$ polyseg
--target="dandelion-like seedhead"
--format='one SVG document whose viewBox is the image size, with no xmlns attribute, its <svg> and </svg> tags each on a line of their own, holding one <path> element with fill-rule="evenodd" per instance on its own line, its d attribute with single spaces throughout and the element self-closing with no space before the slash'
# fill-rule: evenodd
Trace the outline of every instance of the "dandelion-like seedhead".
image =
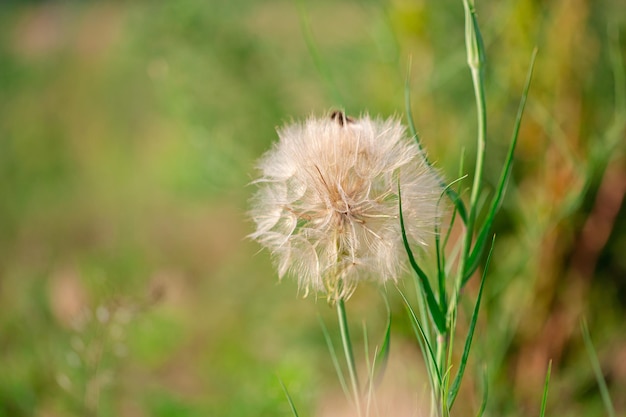
<svg viewBox="0 0 626 417">
<path fill-rule="evenodd" d="M 250 236 L 272 252 L 280 278 L 287 274 L 296 277 L 305 296 L 311 291 L 324 293 L 331 302 L 349 298 L 360 281 L 369 279 L 382 283 L 396 280 L 405 268 L 407 257 L 403 244 L 399 216 L 398 186 L 401 192 L 405 230 L 411 243 L 424 247 L 438 222 L 437 203 L 442 191 L 437 173 L 428 165 L 420 148 L 397 119 L 373 119 L 366 115 L 358 119 L 353 119 L 336 110 L 330 117 L 310 118 L 304 122 L 287 125 L 278 131 L 280 139 L 259 161 L 261 176 L 256 182 L 258 189 L 252 200 L 251 216 L 256 224 L 256 231 Z"/>
</svg>

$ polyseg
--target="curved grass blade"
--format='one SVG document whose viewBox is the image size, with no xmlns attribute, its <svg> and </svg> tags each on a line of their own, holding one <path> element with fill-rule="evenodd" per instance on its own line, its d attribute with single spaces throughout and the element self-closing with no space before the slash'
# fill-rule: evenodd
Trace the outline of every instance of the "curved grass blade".
<svg viewBox="0 0 626 417">
<path fill-rule="evenodd" d="M 501 206 L 505 191 L 512 169 L 512 164 L 522 119 L 530 87 L 537 54 L 537 47 L 533 52 L 524 88 L 519 105 L 511 141 L 503 169 L 501 173 L 497 189 L 486 219 L 478 235 L 474 248 L 469 257 L 463 279 L 462 286 L 469 280 L 480 264 L 484 249 L 496 214 Z"/>
<path fill-rule="evenodd" d="M 468 358 L 477 321 L 480 306 L 487 272 L 490 262 L 496 237 L 494 236 L 482 276 L 481 282 L 478 294 L 465 343 L 464 348 L 459 367 L 459 370 L 453 382 L 448 395 L 448 408 L 451 409 L 457 396 L 464 373 Z"/>
<path fill-rule="evenodd" d="M 488 389 L 488 377 L 486 368 L 483 368 L 482 378 L 483 394 L 482 399 L 481 406 L 477 414 L 477 417 L 482 417 L 484 414 L 487 405 L 488 399 L 489 390 Z"/>
<path fill-rule="evenodd" d="M 391 311 L 387 298 L 383 293 L 383 299 L 384 299 L 387 311 L 387 322 L 385 331 L 382 343 L 375 357 L 374 376 L 374 384 L 378 385 L 382 379 L 387 365 L 390 349 L 390 334 L 392 318 Z"/>
<path fill-rule="evenodd" d="M 444 316 L 436 300 L 427 276 L 417 263 L 409 245 L 404 224 L 404 220 L 402 212 L 402 206 L 401 191 L 398 183 L 399 216 L 400 218 L 401 232 L 404 246 L 409 258 L 409 261 L 418 278 L 425 295 L 430 314 L 436 326 L 440 333 L 445 333 L 446 327 Z"/>
<path fill-rule="evenodd" d="M 391 310 L 386 295 L 382 292 L 381 292 L 387 311 L 387 324 L 381 345 L 376 345 L 374 352 L 374 358 L 371 367 L 369 363 L 369 352 L 367 332 L 367 328 L 364 321 L 363 328 L 365 355 L 368 360 L 366 362 L 367 366 L 368 380 L 365 386 L 368 393 L 366 411 L 365 415 L 368 416 L 371 403 L 371 398 L 374 387 L 379 385 L 384 375 L 388 361 L 390 346 L 391 314 Z"/>
<path fill-rule="evenodd" d="M 405 96 L 404 94 L 405 102 L 405 111 L 410 132 L 412 136 L 415 140 L 420 150 L 423 150 L 414 122 L 412 115 L 412 110 L 410 94 L 410 85 L 411 61 L 410 57 L 409 60 L 405 82 Z"/>
<path fill-rule="evenodd" d="M 437 266 L 437 275 L 439 298 L 439 303 L 442 311 L 446 311 L 447 309 L 446 289 L 445 284 L 446 275 L 445 272 L 445 253 L 443 253 L 441 244 L 440 239 L 440 230 L 438 224 L 435 227 L 435 247 Z"/>
<path fill-rule="evenodd" d="M 446 194 L 450 200 L 451 200 L 459 214 L 459 216 L 462 220 L 465 225 L 467 222 L 467 211 L 464 204 L 462 199 L 454 189 L 450 188 L 446 188 Z"/>
<path fill-rule="evenodd" d="M 309 23 L 306 14 L 304 7 L 301 1 L 297 1 L 300 20 L 303 36 L 308 49 L 315 66 L 318 71 L 330 90 L 330 94 L 337 105 L 341 105 L 345 103 L 339 89 L 334 81 L 328 68 L 324 63 L 317 49 Z"/>
<path fill-rule="evenodd" d="M 544 417 L 545 415 L 546 406 L 547 402 L 548 388 L 551 375 L 551 372 L 552 360 L 550 360 L 546 374 L 543 393 L 542 402 L 541 406 L 540 417 Z"/>
<path fill-rule="evenodd" d="M 278 378 L 281 386 L 284 392 L 290 406 L 290 408 L 294 417 L 298 417 L 298 413 L 294 403 L 286 387 L 283 382 L 280 378 Z"/>
<path fill-rule="evenodd" d="M 422 348 L 426 361 L 429 370 L 434 369 L 438 384 L 442 386 L 442 379 L 440 370 L 437 364 L 436 357 L 433 351 L 430 343 L 419 320 L 415 314 L 408 301 L 400 289 L 398 287 L 398 290 L 404 302 L 410 317 L 411 323 Z M 429 376 L 432 388 L 435 389 L 433 378 L 432 380 L 433 375 L 429 371 Z M 425 345 L 426 349 L 423 348 Z"/>
<path fill-rule="evenodd" d="M 583 319 L 581 322 L 581 329 L 583 338 L 588 354 L 596 379 L 606 412 L 609 417 L 615 417 L 615 411 L 605 379 L 599 361 L 596 351 L 593 345 L 586 321 Z"/>
<path fill-rule="evenodd" d="M 374 398 L 373 390 L 375 384 L 369 383 L 367 390 L 367 398 L 365 416 L 370 416 L 370 412 L 372 401 Z M 375 380 L 374 370 L 376 366 L 376 359 L 374 359 L 373 366 L 369 370 L 369 381 Z M 375 358 L 379 355 L 376 347 L 374 354 Z"/>
<path fill-rule="evenodd" d="M 614 83 L 615 107 L 617 115 L 616 119 L 626 117 L 626 73 L 624 69 L 623 61 L 620 50 L 619 30 L 617 24 L 612 24 L 608 30 L 611 46 L 609 49 L 609 56 L 611 63 L 611 68 L 613 73 Z"/>
<path fill-rule="evenodd" d="M 458 179 L 450 183 L 449 187 L 452 187 L 454 184 L 459 183 L 459 189 L 457 193 L 461 192 L 460 191 L 460 181 L 467 178 L 467 174 L 463 175 L 464 163 L 464 158 L 465 150 L 464 147 L 461 151 L 461 154 L 459 166 L 459 175 Z M 450 219 L 445 238 L 444 239 L 443 246 L 444 248 L 448 246 L 449 239 L 451 234 L 458 210 L 456 206 L 455 207 L 450 218 Z M 446 271 L 447 276 L 449 271 Z"/>
<path fill-rule="evenodd" d="M 369 361 L 369 339 L 366 322 L 363 319 L 362 324 L 362 330 L 364 349 L 365 359 L 367 370 L 367 375 L 371 374 L 372 370 Z M 369 385 L 369 380 L 368 383 Z"/>
<path fill-rule="evenodd" d="M 417 132 L 412 114 L 410 90 L 411 61 L 409 61 L 405 83 L 405 111 L 410 133 L 415 140 L 420 150 L 424 154 L 424 159 L 429 167 L 433 167 L 428 159 L 426 154 L 423 149 L 419 136 Z M 451 200 L 459 214 L 459 216 L 465 224 L 467 221 L 467 211 L 462 200 L 455 190 L 441 181 L 440 182 L 440 186 L 444 189 L 447 196 Z"/>
<path fill-rule="evenodd" d="M 342 389 L 346 398 L 350 398 L 348 387 L 336 354 L 330 335 L 326 326 L 322 319 L 318 314 L 318 319 L 326 342 L 328 347 L 332 362 L 336 372 Z"/>
<path fill-rule="evenodd" d="M 365 416 L 369 416 L 373 395 L 374 375 L 374 371 L 377 365 L 376 360 L 378 356 L 378 346 L 375 347 L 374 352 L 374 357 L 370 365 L 369 357 L 369 339 L 367 330 L 367 326 L 365 320 L 362 323 L 363 331 L 362 329 L 363 334 L 366 369 L 368 378 L 365 386 L 364 390 L 367 395 L 366 397 L 365 410 Z"/>
</svg>

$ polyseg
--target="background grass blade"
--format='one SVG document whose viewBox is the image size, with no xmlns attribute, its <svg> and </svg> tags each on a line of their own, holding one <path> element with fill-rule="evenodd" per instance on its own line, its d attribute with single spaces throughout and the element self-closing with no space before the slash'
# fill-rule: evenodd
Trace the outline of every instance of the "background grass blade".
<svg viewBox="0 0 626 417">
<path fill-rule="evenodd" d="M 294 403 L 286 387 L 283 382 L 280 378 L 278 378 L 281 386 L 284 392 L 290 406 L 290 408 L 294 417 L 298 417 L 298 413 Z"/>
<path fill-rule="evenodd" d="M 344 376 L 335 351 L 333 343 L 327 328 L 322 318 L 318 316 L 319 321 L 331 358 L 334 367 L 341 386 L 344 393 L 347 398 L 350 398 L 348 387 Z"/>
<path fill-rule="evenodd" d="M 408 312 L 410 320 L 421 347 L 427 367 L 429 371 L 429 378 L 434 391 L 436 388 L 432 373 L 434 371 L 439 386 L 442 386 L 442 378 L 440 370 L 437 364 L 436 357 L 432 348 L 432 346 L 419 320 L 415 314 L 408 301 L 400 289 L 398 287 L 398 290 L 404 302 Z"/>
<path fill-rule="evenodd" d="M 542 400 L 541 408 L 540 413 L 540 417 L 544 417 L 546 408 L 548 392 L 549 383 L 551 375 L 551 371 L 552 361 L 551 359 L 549 362 L 545 380 L 544 385 Z"/>
<path fill-rule="evenodd" d="M 483 395 L 482 397 L 481 406 L 477 414 L 477 417 L 483 417 L 488 402 L 489 390 L 489 386 L 488 375 L 486 367 L 483 367 L 482 378 Z"/>
<path fill-rule="evenodd" d="M 421 141 L 417 132 L 412 114 L 411 98 L 410 91 L 410 83 L 411 63 L 409 60 L 405 85 L 405 111 L 410 133 L 415 140 L 423 154 L 426 162 L 431 168 L 432 166 L 421 144 Z M 456 191 L 442 182 L 440 182 L 440 186 L 444 189 L 446 194 L 453 204 L 463 222 L 466 223 L 467 219 L 467 211 L 464 203 Z"/>
<path fill-rule="evenodd" d="M 310 55 L 316 68 L 329 89 L 331 96 L 335 102 L 335 104 L 340 106 L 344 104 L 345 102 L 337 85 L 334 81 L 329 69 L 324 63 L 317 49 L 309 23 L 307 18 L 305 9 L 301 1 L 297 1 L 298 9 L 303 36 L 307 46 Z"/>
<path fill-rule="evenodd" d="M 440 235 L 440 229 L 438 225 L 435 228 L 435 245 L 437 272 L 437 277 L 439 297 L 439 304 L 441 311 L 447 311 L 447 304 L 446 287 L 445 283 L 446 279 L 445 268 L 445 252 L 441 246 Z"/>
<path fill-rule="evenodd" d="M 611 46 L 609 49 L 609 55 L 614 81 L 614 91 L 615 99 L 616 119 L 626 117 L 626 73 L 624 70 L 624 66 L 620 47 L 619 34 L 619 29 L 614 23 L 608 28 L 609 35 L 609 39 Z"/>
<path fill-rule="evenodd" d="M 384 299 L 387 311 L 387 322 L 385 331 L 382 342 L 378 351 L 375 358 L 374 375 L 374 384 L 379 384 L 384 374 L 388 361 L 390 349 L 391 324 L 392 320 L 391 309 L 388 302 L 387 298 L 383 293 L 383 299 Z"/>
<path fill-rule="evenodd" d="M 615 417 L 615 410 L 610 395 L 601 367 L 596 351 L 593 345 L 586 321 L 583 319 L 581 322 L 581 327 L 582 335 L 588 354 L 598 385 L 605 409 L 609 417 Z"/>
<path fill-rule="evenodd" d="M 411 98 L 410 91 L 410 84 L 411 64 L 411 60 L 409 59 L 405 84 L 404 96 L 405 100 L 405 111 L 410 133 L 417 143 L 420 149 L 423 150 L 421 144 L 414 122 L 412 114 Z"/>
</svg>

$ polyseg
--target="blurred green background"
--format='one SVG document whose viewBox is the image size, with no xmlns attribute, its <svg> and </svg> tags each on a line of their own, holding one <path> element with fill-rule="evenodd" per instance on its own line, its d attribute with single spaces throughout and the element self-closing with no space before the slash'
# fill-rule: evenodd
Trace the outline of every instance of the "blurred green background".
<svg viewBox="0 0 626 417">
<path fill-rule="evenodd" d="M 475 118 L 471 81 L 465 62 L 463 16 L 461 1 L 220 1 L 181 0 L 175 1 L 5 1 L 0 4 L 0 416 L 287 416 L 291 413 L 277 378 L 284 380 L 303 415 L 347 416 L 318 321 L 320 315 L 333 331 L 333 312 L 322 299 L 301 299 L 292 280 L 278 284 L 267 253 L 245 238 L 253 225 L 245 218 L 255 160 L 276 140 L 275 126 L 338 107 L 352 114 L 404 115 L 404 81 L 410 56 L 414 118 L 431 158 L 450 180 L 459 176 L 460 157 L 474 152 Z M 487 363 L 490 388 L 489 416 L 537 415 L 547 362 L 554 360 L 548 416 L 604 416 L 600 395 L 580 337 L 579 320 L 586 316 L 618 414 L 626 412 L 626 220 L 623 201 L 626 190 L 626 164 L 624 156 L 626 21 L 623 0 L 478 1 L 478 15 L 487 49 L 487 90 L 490 129 L 486 181 L 495 184 L 507 147 L 532 48 L 540 49 L 509 193 L 495 229 L 498 238 L 472 363 L 456 415 L 474 415 L 481 401 L 480 370 Z M 416 415 L 409 410 L 429 400 L 416 344 L 393 289 L 389 288 L 394 316 L 391 364 L 381 388 L 381 415 Z M 363 286 L 347 306 L 357 330 L 366 319 L 373 346 L 383 327 L 386 310 L 375 289 Z M 463 167 L 471 173 L 472 158 L 468 156 Z"/>
</svg>

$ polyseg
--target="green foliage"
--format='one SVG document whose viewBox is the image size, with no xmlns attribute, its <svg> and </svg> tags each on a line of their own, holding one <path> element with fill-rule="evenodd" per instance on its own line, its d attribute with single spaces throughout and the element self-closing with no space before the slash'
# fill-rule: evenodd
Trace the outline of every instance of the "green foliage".
<svg viewBox="0 0 626 417">
<path fill-rule="evenodd" d="M 588 353 L 590 362 L 601 394 L 606 414 L 610 417 L 615 417 L 615 411 L 609 390 L 606 383 L 598 357 L 591 338 L 587 324 L 583 319 L 581 322 L 581 328 L 583 340 Z"/>
<path fill-rule="evenodd" d="M 548 368 L 546 374 L 541 405 L 540 417 L 544 417 L 545 415 L 547 400 L 548 394 L 548 390 L 550 378 L 551 376 L 552 362 L 550 361 L 548 365 Z"/>
<path fill-rule="evenodd" d="M 294 417 L 298 417 L 298 415 L 296 407 L 287 389 L 281 379 L 280 382 L 282 388 L 289 403 L 289 405 Z"/>
</svg>

